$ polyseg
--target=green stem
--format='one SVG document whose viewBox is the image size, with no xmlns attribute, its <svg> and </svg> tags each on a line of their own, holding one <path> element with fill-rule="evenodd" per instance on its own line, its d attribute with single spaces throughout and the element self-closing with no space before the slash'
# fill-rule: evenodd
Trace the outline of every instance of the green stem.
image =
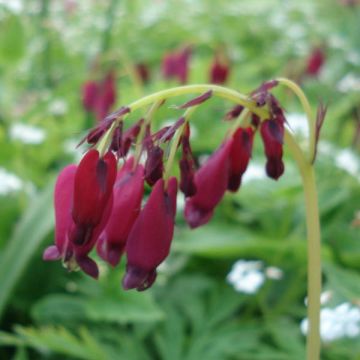
<svg viewBox="0 0 360 360">
<path fill-rule="evenodd" d="M 134 168 L 136 167 L 139 161 L 143 144 L 143 142 L 145 135 L 147 125 L 150 124 L 153 118 L 156 111 L 160 106 L 162 102 L 162 99 L 160 99 L 153 103 L 145 117 L 143 124 L 142 124 L 135 148 L 135 152 L 134 159 L 135 159 L 134 164 Z"/>
<path fill-rule="evenodd" d="M 309 130 L 309 152 L 308 156 L 310 161 L 312 162 L 314 158 L 316 146 L 316 138 L 315 134 L 316 128 L 315 118 L 313 117 L 311 107 L 308 100 L 306 96 L 300 87 L 294 82 L 286 78 L 278 78 L 277 81 L 281 84 L 291 89 L 294 93 L 299 99 L 301 103 L 306 114 Z"/>
<path fill-rule="evenodd" d="M 144 97 L 130 104 L 129 107 L 132 112 L 138 109 L 148 105 L 160 99 L 166 99 L 172 97 L 194 93 L 202 93 L 206 92 L 210 90 L 213 92 L 213 96 L 217 96 L 228 100 L 244 106 L 257 115 L 261 118 L 266 118 L 268 115 L 268 110 L 263 107 L 258 107 L 255 102 L 245 95 L 238 92 L 221 86 L 206 84 L 201 84 L 197 85 L 189 85 L 176 87 L 160 91 Z"/>
<path fill-rule="evenodd" d="M 307 235 L 308 263 L 307 271 L 308 275 L 308 308 L 307 310 L 309 323 L 309 327 L 307 337 L 307 360 L 320 360 L 320 348 L 321 344 L 320 337 L 320 306 L 321 284 L 321 245 L 320 222 L 318 204 L 318 200 L 314 167 L 309 161 L 305 159 L 304 155 L 290 133 L 286 129 L 285 136 L 285 141 L 299 167 L 304 189 L 306 214 Z"/>
</svg>

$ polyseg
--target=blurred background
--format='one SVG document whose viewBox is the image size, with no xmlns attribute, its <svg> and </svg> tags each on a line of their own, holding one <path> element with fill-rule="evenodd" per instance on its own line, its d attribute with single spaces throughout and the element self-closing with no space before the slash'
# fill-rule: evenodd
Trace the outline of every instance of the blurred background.
<svg viewBox="0 0 360 360">
<path fill-rule="evenodd" d="M 171 86 L 213 82 L 248 93 L 265 81 L 280 76 L 289 77 L 301 85 L 315 108 L 320 100 L 329 106 L 319 145 L 316 167 L 321 215 L 324 293 L 322 297 L 321 330 L 324 360 L 360 359 L 360 85 L 360 3 L 356 0 L 281 1 L 271 0 L 183 0 L 109 0 L 105 1 L 55 0 L 0 0 L 0 359 L 127 359 L 196 360 L 200 359 L 283 360 L 304 359 L 306 324 L 306 246 L 303 195 L 299 175 L 291 159 L 286 157 L 286 174 L 276 182 L 265 177 L 263 149 L 259 139 L 255 143 L 253 158 L 239 193 L 226 195 L 210 224 L 194 231 L 187 228 L 182 216 L 183 199 L 179 197 L 176 233 L 170 258 L 160 267 L 157 283 L 147 292 L 122 291 L 120 284 L 125 264 L 114 270 L 100 261 L 101 277 L 97 282 L 81 273 L 68 273 L 59 262 L 43 263 L 42 250 L 53 241 L 53 216 L 52 193 L 55 179 L 62 166 L 79 160 L 86 147 L 75 148 L 86 129 L 94 126 L 105 114 L 142 96 Z M 232 104 L 212 98 L 198 109 L 192 123 L 192 144 L 197 159 L 209 155 L 221 142 L 229 123 L 223 120 Z M 300 141 L 307 138 L 306 120 L 296 98 L 285 90 L 275 89 L 275 93 L 283 103 L 289 125 Z M 180 113 L 167 104 L 156 114 L 156 125 L 176 120 Z M 168 69 L 174 58 L 181 62 L 181 72 Z M 90 97 L 93 84 L 101 89 L 96 99 Z M 187 97 L 174 100 L 174 105 L 187 101 Z"/>
</svg>

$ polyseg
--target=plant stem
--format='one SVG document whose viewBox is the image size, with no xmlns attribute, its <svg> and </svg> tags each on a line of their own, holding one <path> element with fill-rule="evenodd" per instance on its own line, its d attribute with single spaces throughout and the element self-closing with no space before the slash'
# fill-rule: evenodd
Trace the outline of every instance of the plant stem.
<svg viewBox="0 0 360 360">
<path fill-rule="evenodd" d="M 286 129 L 285 136 L 285 141 L 299 167 L 304 189 L 306 214 L 308 261 L 307 269 L 308 277 L 308 307 L 307 311 L 309 326 L 307 337 L 307 360 L 320 360 L 320 306 L 321 284 L 321 245 L 320 222 L 318 204 L 318 200 L 314 168 L 309 161 L 305 159 L 304 155 L 299 147 L 290 133 Z"/>
<path fill-rule="evenodd" d="M 311 107 L 308 100 L 306 96 L 300 87 L 294 82 L 286 78 L 278 78 L 277 81 L 281 84 L 289 88 L 299 99 L 306 114 L 309 130 L 309 150 L 308 148 L 309 153 L 308 155 L 311 162 L 313 161 L 316 148 L 316 138 L 315 133 L 316 129 L 315 118 L 313 117 Z"/>
<path fill-rule="evenodd" d="M 307 360 L 316 360 L 320 359 L 320 307 L 321 285 L 321 245 L 320 224 L 317 194 L 314 169 L 309 163 L 308 167 L 302 177 L 304 189 L 306 213 L 307 232 L 308 244 L 308 312 L 309 326 L 307 338 Z"/>
<path fill-rule="evenodd" d="M 176 87 L 160 91 L 144 97 L 130 104 L 129 107 L 132 112 L 142 107 L 152 103 L 157 100 L 162 99 L 166 99 L 172 97 L 194 93 L 202 93 L 207 91 L 212 90 L 213 96 L 217 96 L 234 102 L 238 104 L 242 105 L 247 108 L 252 112 L 262 118 L 266 118 L 268 115 L 268 110 L 263 107 L 258 107 L 255 102 L 245 95 L 238 92 L 221 86 L 206 84 L 201 84 L 197 85 L 189 85 Z"/>
</svg>

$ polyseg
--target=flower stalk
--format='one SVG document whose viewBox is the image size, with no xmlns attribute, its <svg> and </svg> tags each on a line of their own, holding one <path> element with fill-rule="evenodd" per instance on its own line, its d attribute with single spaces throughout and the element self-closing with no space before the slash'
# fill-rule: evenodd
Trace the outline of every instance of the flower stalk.
<svg viewBox="0 0 360 360">
<path fill-rule="evenodd" d="M 109 155 L 115 158 L 113 144 L 114 137 L 123 146 L 124 139 L 129 141 L 125 152 L 116 152 L 117 160 L 125 157 L 130 146 L 135 144 L 134 167 L 128 174 L 131 178 L 146 145 L 147 157 L 145 165 L 145 179 L 152 189 L 149 201 L 141 211 L 135 206 L 137 212 L 122 241 L 122 248 L 111 261 L 112 265 L 117 264 L 124 248 L 128 258 L 127 273 L 123 281 L 124 289 L 136 288 L 140 292 L 152 285 L 156 278 L 156 268 L 167 256 L 170 248 L 175 222 L 177 179 L 170 176 L 180 142 L 183 147 L 183 158 L 179 161 L 186 190 L 182 190 L 186 198 L 184 214 L 189 226 L 193 228 L 206 224 L 211 218 L 215 209 L 227 190 L 237 192 L 251 156 L 253 137 L 258 127 L 262 139 L 267 160 L 266 171 L 269 177 L 277 181 L 285 169 L 282 159 L 284 142 L 299 167 L 304 189 L 308 248 L 308 308 L 309 330 L 307 337 L 307 360 L 320 360 L 320 341 L 321 245 L 319 212 L 314 167 L 314 161 L 320 128 L 312 114 L 309 102 L 300 87 L 288 79 L 281 78 L 263 84 L 249 96 L 218 85 L 188 85 L 167 89 L 144 97 L 104 118 L 106 128 L 92 130 L 92 135 L 102 134 L 95 142 L 98 154 L 96 165 L 97 176 L 91 179 L 97 188 L 104 214 L 93 222 L 90 236 L 84 237 L 86 242 L 72 244 L 68 234 L 67 223 L 78 222 L 78 238 L 82 224 L 76 217 L 72 220 L 67 218 L 62 219 L 61 248 L 52 246 L 44 258 L 52 260 L 61 256 L 73 260 L 67 254 L 69 241 L 74 248 L 75 260 L 79 262 L 82 269 L 93 277 L 98 277 L 96 263 L 87 256 L 105 227 L 112 210 L 112 203 L 138 203 L 140 199 L 113 199 L 114 193 L 110 194 L 115 175 L 116 166 L 103 165 Z M 224 141 L 195 174 L 190 143 L 190 129 L 188 123 L 195 110 L 212 95 L 234 102 L 238 108 L 231 116 L 234 121 Z M 307 116 L 309 128 L 309 138 L 307 154 L 297 143 L 291 132 L 285 127 L 286 121 L 283 110 L 278 101 L 269 91 L 279 84 L 288 87 L 298 96 Z M 158 108 L 169 98 L 194 93 L 205 93 L 177 108 L 187 108 L 183 116 L 173 126 L 162 128 L 156 133 L 151 132 L 151 123 Z M 126 114 L 151 105 L 144 119 L 137 123 L 138 129 L 125 136 L 121 130 Z M 66 195 L 73 193 L 80 209 L 87 209 L 81 187 L 72 189 L 72 175 L 65 173 L 68 186 Z M 164 170 L 162 144 L 172 140 Z M 59 201 L 59 214 L 69 214 Z M 322 109 L 320 119 L 322 122 L 326 112 Z M 104 259 L 109 257 L 100 246 Z M 162 221 L 163 227 L 153 226 Z M 158 221 L 153 221 L 154 214 L 158 217 Z M 63 185 L 59 185 L 59 189 L 63 192 Z M 116 192 L 116 196 L 127 196 Z M 69 197 L 67 205 L 72 202 Z"/>
</svg>

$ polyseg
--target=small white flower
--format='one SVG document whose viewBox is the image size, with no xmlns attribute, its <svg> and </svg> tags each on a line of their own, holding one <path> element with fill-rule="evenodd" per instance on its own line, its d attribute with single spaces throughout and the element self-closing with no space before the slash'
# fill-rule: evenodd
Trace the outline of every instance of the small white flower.
<svg viewBox="0 0 360 360">
<path fill-rule="evenodd" d="M 0 195 L 6 195 L 10 193 L 18 191 L 22 189 L 24 185 L 23 182 L 20 178 L 4 169 L 5 168 L 0 168 Z"/>
<path fill-rule="evenodd" d="M 234 289 L 239 292 L 242 292 L 248 294 L 252 294 L 256 293 L 263 284 L 265 280 L 265 276 L 261 270 L 263 265 L 261 261 L 252 261 L 238 260 L 233 266 L 231 271 L 227 277 L 227 281 L 234 286 Z"/>
<path fill-rule="evenodd" d="M 26 144 L 39 144 L 43 142 L 46 136 L 46 135 L 45 131 L 41 128 L 21 123 L 17 123 L 13 125 L 12 125 L 10 129 L 10 135 L 11 139 L 16 140 L 18 140 Z"/>
<path fill-rule="evenodd" d="M 350 303 L 343 303 L 334 308 L 323 308 L 320 313 L 320 335 L 323 342 L 331 342 L 346 337 L 353 338 L 360 335 L 360 307 L 352 307 Z M 301 330 L 304 335 L 308 332 L 309 323 L 307 318 L 302 320 L 300 326 Z"/>
</svg>

